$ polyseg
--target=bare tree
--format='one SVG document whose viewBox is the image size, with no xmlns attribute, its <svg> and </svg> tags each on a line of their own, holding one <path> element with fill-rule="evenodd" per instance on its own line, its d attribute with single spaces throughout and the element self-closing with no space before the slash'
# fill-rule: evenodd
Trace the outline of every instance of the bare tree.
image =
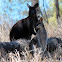
<svg viewBox="0 0 62 62">
<path fill-rule="evenodd" d="M 55 0 L 55 4 L 56 10 L 56 15 L 57 23 L 60 24 L 60 17 L 59 8 L 59 4 L 58 0 Z"/>
</svg>

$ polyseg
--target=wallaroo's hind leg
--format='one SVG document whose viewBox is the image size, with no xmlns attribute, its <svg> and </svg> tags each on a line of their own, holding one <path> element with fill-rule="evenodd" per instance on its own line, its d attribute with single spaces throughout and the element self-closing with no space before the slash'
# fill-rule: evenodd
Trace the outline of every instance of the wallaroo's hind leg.
<svg viewBox="0 0 62 62">
<path fill-rule="evenodd" d="M 30 42 L 29 45 L 29 50 L 33 50 L 30 52 L 34 57 L 34 49 L 33 45 L 36 45 L 37 44 L 37 40 L 35 36 Z"/>
</svg>

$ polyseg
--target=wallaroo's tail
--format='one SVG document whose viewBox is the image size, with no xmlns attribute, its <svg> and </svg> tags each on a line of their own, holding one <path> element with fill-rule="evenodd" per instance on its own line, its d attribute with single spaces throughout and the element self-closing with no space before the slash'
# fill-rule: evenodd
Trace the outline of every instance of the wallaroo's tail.
<svg viewBox="0 0 62 62">
<path fill-rule="evenodd" d="M 22 39 L 12 42 L 0 42 L 0 53 L 1 51 L 1 50 L 7 52 L 5 53 L 11 52 L 15 53 L 16 51 L 16 50 L 20 52 L 20 55 L 22 55 L 21 52 L 26 50 L 25 49 L 26 46 L 28 51 L 28 45 L 29 41 L 24 39 Z M 27 43 L 27 41 L 28 41 L 28 42 Z"/>
<path fill-rule="evenodd" d="M 20 44 L 16 42 L 0 42 L 0 49 L 2 49 L 2 48 L 7 52 L 14 52 L 16 48 L 19 52 L 21 49 L 20 48 Z"/>
</svg>

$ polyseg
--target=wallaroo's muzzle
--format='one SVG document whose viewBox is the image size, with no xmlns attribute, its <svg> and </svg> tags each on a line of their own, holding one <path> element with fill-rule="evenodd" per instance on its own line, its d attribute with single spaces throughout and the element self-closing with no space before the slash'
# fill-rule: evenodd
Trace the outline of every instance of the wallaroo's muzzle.
<svg viewBox="0 0 62 62">
<path fill-rule="evenodd" d="M 38 23 L 35 29 L 36 31 L 37 32 L 40 28 L 41 30 L 41 23 Z"/>
</svg>

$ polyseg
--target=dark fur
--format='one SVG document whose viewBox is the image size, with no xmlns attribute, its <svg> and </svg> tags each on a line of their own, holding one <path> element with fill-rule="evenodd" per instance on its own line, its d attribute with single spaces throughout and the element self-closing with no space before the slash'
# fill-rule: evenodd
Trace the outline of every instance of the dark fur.
<svg viewBox="0 0 62 62">
<path fill-rule="evenodd" d="M 23 51 L 25 51 L 24 46 L 20 45 L 20 43 L 15 41 L 13 42 L 0 42 L 0 52 L 3 51 L 7 52 L 5 53 L 11 53 L 9 52 L 15 53 L 17 49 L 18 52 L 19 51 L 21 57 L 24 56 L 20 53 Z"/>
<path fill-rule="evenodd" d="M 35 28 L 38 21 L 36 14 L 36 10 L 35 10 L 38 5 L 38 3 L 33 6 L 35 7 L 28 6 L 29 8 L 29 16 L 28 17 L 17 22 L 12 28 L 10 32 L 10 41 L 12 41 L 22 38 L 29 40 L 27 39 L 31 39 L 31 35 L 33 34 L 37 34 L 34 32 L 34 28 Z"/>
<path fill-rule="evenodd" d="M 47 42 L 47 51 L 51 52 L 55 51 L 58 46 L 58 44 L 60 44 L 62 48 L 62 40 L 60 38 L 52 37 L 48 39 Z M 54 42 L 55 42 L 55 43 L 54 44 Z"/>
<path fill-rule="evenodd" d="M 8 53 L 9 52 L 14 52 L 16 48 L 19 52 L 21 49 L 20 48 L 20 44 L 16 42 L 0 42 L 0 49 L 4 48 L 3 49 Z"/>
</svg>

